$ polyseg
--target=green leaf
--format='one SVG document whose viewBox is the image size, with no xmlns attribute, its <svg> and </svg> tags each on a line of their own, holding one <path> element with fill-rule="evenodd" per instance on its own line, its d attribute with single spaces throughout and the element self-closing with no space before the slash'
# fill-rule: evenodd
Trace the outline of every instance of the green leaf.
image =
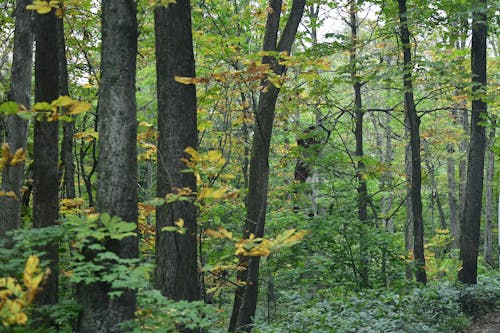
<svg viewBox="0 0 500 333">
<path fill-rule="evenodd" d="M 0 104 L 0 113 L 4 113 L 8 115 L 12 114 L 16 114 L 19 110 L 19 105 L 16 103 L 12 101 L 7 101 L 7 102 Z"/>
</svg>

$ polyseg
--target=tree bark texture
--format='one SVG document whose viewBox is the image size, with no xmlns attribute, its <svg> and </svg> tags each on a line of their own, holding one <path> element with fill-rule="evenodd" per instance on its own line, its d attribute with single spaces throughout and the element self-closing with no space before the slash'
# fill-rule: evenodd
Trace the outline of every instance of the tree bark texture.
<svg viewBox="0 0 500 333">
<path fill-rule="evenodd" d="M 493 195 L 494 197 L 494 164 L 495 156 L 493 151 L 493 147 L 495 143 L 495 139 L 496 119 L 493 119 L 492 123 L 492 127 L 489 132 L 488 141 L 487 159 L 486 174 L 485 199 L 485 206 L 486 224 L 484 234 L 484 259 L 486 263 L 493 267 L 495 264 L 493 256 L 493 248 L 494 206 Z"/>
<path fill-rule="evenodd" d="M 420 137 L 419 130 L 420 120 L 418 117 L 414 100 L 413 91 L 412 75 L 413 67 L 411 54 L 410 35 L 408 25 L 408 16 L 406 0 L 398 0 L 399 9 L 400 31 L 400 35 L 403 46 L 404 66 L 403 83 L 405 91 L 404 96 L 406 115 L 408 122 L 410 134 L 411 160 L 411 188 L 412 214 L 414 229 L 414 244 L 415 272 L 416 280 L 421 283 L 426 284 L 427 280 L 425 269 L 424 244 L 424 234 L 422 210 L 421 187 L 421 170 Z"/>
<path fill-rule="evenodd" d="M 482 96 L 486 91 L 486 49 L 487 27 L 486 0 L 474 0 L 471 2 L 473 10 L 472 35 L 471 61 L 472 83 L 471 133 L 468 157 L 463 219 L 461 226 L 460 255 L 463 264 L 457 278 L 463 283 L 470 284 L 477 284 L 477 262 L 479 243 L 483 185 L 485 147 L 486 143 L 485 128 L 479 123 L 484 120 L 487 113 L 487 105 Z"/>
<path fill-rule="evenodd" d="M 11 89 L 9 93 L 9 99 L 29 109 L 30 107 L 31 83 L 33 56 L 33 12 L 26 10 L 26 6 L 31 3 L 31 0 L 17 0 L 16 5 L 14 43 L 11 82 Z M 18 228 L 21 220 L 21 200 L 22 196 L 21 189 L 23 184 L 24 162 L 13 166 L 7 164 L 2 171 L 2 182 L 0 191 L 7 192 L 14 192 L 15 197 L 0 195 L 0 238 L 4 237 L 6 232 Z M 6 118 L 6 141 L 9 145 L 12 154 L 19 148 L 26 150 L 27 134 L 27 121 L 20 118 L 16 115 L 11 115 Z"/>
<path fill-rule="evenodd" d="M 162 197 L 178 188 L 188 188 L 196 192 L 196 179 L 193 173 L 183 171 L 188 168 L 181 159 L 189 157 L 184 151 L 187 147 L 197 148 L 197 140 L 196 89 L 194 85 L 186 85 L 175 81 L 174 76 L 195 77 L 195 67 L 192 37 L 191 9 L 189 0 L 181 0 L 173 4 L 155 9 L 155 25 L 158 109 L 158 128 L 159 132 L 158 145 L 157 190 L 158 197 Z M 164 295 L 175 300 L 200 300 L 200 291 L 197 264 L 197 230 L 196 209 L 193 201 L 178 201 L 173 203 L 157 207 L 156 218 L 156 259 L 155 286 Z M 186 233 L 168 232 L 162 231 L 163 227 L 172 226 L 182 217 Z"/>
<path fill-rule="evenodd" d="M 276 103 L 280 89 L 272 84 L 269 80 L 264 79 L 262 83 L 263 89 L 260 95 L 256 113 L 249 172 L 249 186 L 247 200 L 247 212 L 243 235 L 247 239 L 251 233 L 257 237 L 262 237 L 264 232 L 267 203 L 269 172 L 269 153 Z M 236 291 L 229 331 L 251 331 L 257 304 L 259 268 L 260 258 L 241 256 L 239 265 L 247 268 L 247 270 L 238 272 L 237 280 L 246 282 L 245 287 L 238 287 Z M 288 20 L 279 40 L 278 35 L 281 14 L 282 0 L 271 0 L 269 4 L 270 10 L 268 12 L 263 44 L 263 51 L 274 51 L 290 53 L 305 6 L 305 0 L 294 0 Z M 278 75 L 284 75 L 286 68 L 278 64 L 278 60 L 272 56 L 264 56 L 262 62 L 269 65 L 273 72 Z"/>
<path fill-rule="evenodd" d="M 39 228 L 48 227 L 57 224 L 58 215 L 58 122 L 45 119 L 35 121 L 34 125 L 33 204 L 33 228 Z M 57 49 L 56 34 L 57 19 L 54 9 L 49 14 L 35 14 L 36 43 L 35 60 L 35 102 L 51 102 L 58 98 L 58 58 L 57 53 L 52 51 Z M 42 258 L 50 261 L 49 267 L 51 271 L 48 281 L 40 295 L 36 298 L 38 303 L 42 305 L 56 304 L 58 300 L 58 245 L 49 245 L 41 249 L 46 253 Z M 40 325 L 47 326 L 54 325 L 47 318 L 40 318 Z"/>
<path fill-rule="evenodd" d="M 368 193 L 366 180 L 362 174 L 365 170 L 363 146 L 363 120 L 364 112 L 362 109 L 362 100 L 361 89 L 362 85 L 358 77 L 357 61 L 358 33 L 358 24 L 357 20 L 358 6 L 357 0 L 352 0 L 350 6 L 350 28 L 351 32 L 350 67 L 352 86 L 354 94 L 354 108 L 353 112 L 354 116 L 355 126 L 354 132 L 356 145 L 355 154 L 357 160 L 356 170 L 358 201 L 359 237 L 360 257 L 360 264 L 359 268 L 360 278 L 360 285 L 365 287 L 369 286 L 368 274 L 369 270 L 368 245 L 366 241 L 366 233 L 368 218 L 367 208 L 368 202 Z"/>
<path fill-rule="evenodd" d="M 102 27 L 101 72 L 98 113 L 99 151 L 97 189 L 97 200 L 99 212 L 117 216 L 128 222 L 137 222 L 137 180 L 136 141 L 137 132 L 135 86 L 137 39 L 136 2 L 132 0 L 102 0 Z M 107 296 L 111 286 L 106 283 L 96 283 L 79 286 L 79 296 L 82 307 L 79 319 L 79 332 L 120 332 L 119 324 L 123 321 L 133 318 L 136 302 L 135 293 L 129 290 L 124 290 L 121 296 L 111 299 Z M 127 237 L 120 241 L 108 242 L 107 247 L 123 258 L 136 258 L 138 254 L 138 242 L 136 237 Z"/>
<path fill-rule="evenodd" d="M 69 122 L 65 121 L 63 124 L 63 136 L 61 148 L 61 156 L 63 173 L 63 197 L 68 198 L 75 198 L 75 184 L 74 177 L 75 171 L 73 161 L 73 146 L 74 122 Z M 57 41 L 58 49 L 57 47 L 59 66 L 59 96 L 69 96 L 68 77 L 65 40 L 64 27 L 64 23 L 63 19 L 59 19 L 57 26 Z"/>
<path fill-rule="evenodd" d="M 453 143 L 447 143 L 447 151 L 448 155 L 447 160 L 447 180 L 448 194 L 447 193 L 448 200 L 449 216 L 450 232 L 453 239 L 451 247 L 455 249 L 459 248 L 459 228 L 458 207 L 456 193 L 457 193 L 456 176 L 456 166 L 455 159 L 453 155 L 455 149 Z"/>
</svg>

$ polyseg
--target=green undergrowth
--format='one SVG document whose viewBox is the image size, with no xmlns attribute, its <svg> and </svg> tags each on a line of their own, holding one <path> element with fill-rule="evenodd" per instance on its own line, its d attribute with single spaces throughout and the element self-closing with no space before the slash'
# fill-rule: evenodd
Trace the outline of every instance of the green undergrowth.
<svg viewBox="0 0 500 333">
<path fill-rule="evenodd" d="M 473 286 L 464 286 L 457 283 L 432 281 L 427 287 L 409 286 L 395 290 L 385 289 L 374 289 L 361 292 L 340 295 L 334 290 L 327 292 L 322 292 L 322 297 L 301 294 L 300 292 L 282 292 L 280 296 L 280 305 L 287 311 L 281 311 L 279 317 L 274 319 L 271 324 L 260 321 L 255 329 L 257 333 L 329 332 L 376 333 L 381 332 L 436 333 L 459 332 L 469 326 L 473 318 L 492 311 L 500 304 L 500 276 L 481 276 L 478 284 Z"/>
</svg>

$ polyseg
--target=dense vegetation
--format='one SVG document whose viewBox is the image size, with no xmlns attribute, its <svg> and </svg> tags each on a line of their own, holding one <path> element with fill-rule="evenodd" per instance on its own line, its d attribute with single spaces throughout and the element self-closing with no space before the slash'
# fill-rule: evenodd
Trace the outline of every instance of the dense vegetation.
<svg viewBox="0 0 500 333">
<path fill-rule="evenodd" d="M 0 332 L 354 332 L 460 332 L 479 316 L 495 310 L 500 300 L 496 219 L 500 184 L 498 125 L 498 3 L 481 0 L 315 1 L 127 0 L 7 0 L 0 3 L 0 139 L 2 143 L 0 205 Z"/>
</svg>

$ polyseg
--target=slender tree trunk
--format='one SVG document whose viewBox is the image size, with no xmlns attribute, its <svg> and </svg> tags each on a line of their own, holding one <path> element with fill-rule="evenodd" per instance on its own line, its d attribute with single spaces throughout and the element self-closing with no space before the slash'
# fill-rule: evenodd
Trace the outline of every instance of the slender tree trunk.
<svg viewBox="0 0 500 333">
<path fill-rule="evenodd" d="M 453 155 L 454 151 L 454 145 L 451 143 L 447 143 L 447 151 L 448 155 L 447 162 L 447 173 L 448 195 L 449 221 L 450 225 L 451 235 L 453 238 L 452 244 L 452 248 L 459 248 L 459 230 L 458 207 L 456 195 L 457 189 L 456 183 L 455 166 L 455 159 Z"/>
<path fill-rule="evenodd" d="M 74 122 L 63 122 L 63 136 L 61 150 L 62 169 L 64 173 L 63 182 L 63 196 L 66 198 L 75 198 L 75 188 L 74 175 L 75 171 L 73 161 L 73 144 Z M 59 96 L 69 96 L 68 78 L 64 27 L 64 23 L 63 19 L 59 19 L 57 26 L 57 36 L 59 68 Z"/>
<path fill-rule="evenodd" d="M 98 113 L 99 150 L 97 192 L 97 200 L 99 212 L 117 216 L 128 222 L 137 222 L 137 172 L 136 139 L 137 135 L 135 85 L 137 42 L 136 0 L 103 0 L 102 11 L 101 79 L 100 83 Z M 109 299 L 110 284 L 99 282 L 88 285 L 79 285 L 79 299 L 82 306 L 79 321 L 79 332 L 121 332 L 119 324 L 134 317 L 136 303 L 135 292 L 123 289 L 123 295 Z M 136 258 L 138 254 L 138 242 L 136 237 L 128 237 L 118 241 L 109 241 L 106 245 L 109 250 L 114 252 L 122 258 Z"/>
<path fill-rule="evenodd" d="M 482 96 L 486 91 L 486 46 L 487 28 L 486 0 L 475 0 L 471 2 L 473 10 L 472 35 L 471 63 L 472 81 L 472 101 L 471 134 L 468 157 L 467 176 L 463 221 L 461 225 L 460 256 L 463 263 L 462 268 L 458 274 L 458 278 L 462 283 L 471 284 L 477 283 L 477 259 L 478 255 L 482 201 L 484 166 L 484 160 L 486 139 L 484 126 L 480 124 L 487 114 L 487 105 Z"/>
<path fill-rule="evenodd" d="M 33 228 L 43 228 L 56 225 L 58 216 L 58 121 L 49 122 L 46 118 L 35 121 L 34 127 L 33 202 Z M 52 51 L 57 49 L 56 28 L 58 19 L 54 10 L 47 14 L 35 14 L 36 42 L 35 65 L 35 102 L 51 102 L 57 98 L 59 84 L 58 55 Z M 38 305 L 52 305 L 58 303 L 58 245 L 46 245 L 41 250 L 45 252 L 43 259 L 50 261 L 49 267 L 51 271 L 48 281 L 41 293 L 37 298 Z M 45 327 L 56 325 L 48 318 L 39 318 L 38 325 Z"/>
<path fill-rule="evenodd" d="M 405 202 L 406 206 L 406 213 L 405 236 L 405 249 L 407 253 L 413 253 L 413 248 L 414 240 L 413 242 L 414 228 L 412 208 L 412 200 L 411 196 L 412 192 L 411 186 L 412 178 L 412 156 L 411 147 L 409 143 L 405 146 L 405 163 L 406 185 L 406 198 Z M 409 281 L 413 279 L 413 273 L 411 265 L 407 264 L 405 268 L 406 273 L 406 277 Z M 405 122 L 405 138 L 409 138 L 409 128 L 408 117 L 406 117 Z"/>
<path fill-rule="evenodd" d="M 32 11 L 26 10 L 26 6 L 31 3 L 31 0 L 17 0 L 16 5 L 14 43 L 11 82 L 11 89 L 9 93 L 9 99 L 29 109 L 30 107 L 31 84 L 33 49 L 33 36 L 32 32 L 33 22 L 33 18 Z M 23 184 L 24 162 L 14 165 L 6 165 L 2 171 L 2 182 L 0 191 L 7 192 L 14 192 L 15 197 L 0 195 L 0 238 L 4 237 L 6 232 L 18 228 L 21 220 L 21 200 L 22 196 L 21 189 Z M 6 116 L 6 140 L 12 153 L 19 149 L 26 151 L 27 131 L 27 122 L 15 115 Z"/>
<path fill-rule="evenodd" d="M 247 201 L 247 214 L 244 229 L 244 237 L 248 238 L 251 233 L 258 237 L 262 237 L 264 232 L 267 203 L 269 168 L 268 159 L 276 102 L 280 89 L 273 85 L 268 79 L 262 81 L 263 89 L 260 95 L 256 113 L 249 174 L 249 187 Z M 259 268 L 260 258 L 241 256 L 239 265 L 248 268 L 238 274 L 238 280 L 246 281 L 245 286 L 237 288 L 229 330 L 232 332 L 237 331 L 251 331 L 257 304 Z M 282 4 L 282 0 L 270 0 L 263 45 L 263 51 L 274 51 L 290 53 L 295 36 L 304 11 L 305 0 L 294 0 L 292 6 L 289 18 L 278 42 L 278 35 Z M 262 62 L 269 65 L 274 73 L 278 75 L 284 75 L 286 68 L 278 63 L 277 59 L 272 56 L 264 56 Z"/>
<path fill-rule="evenodd" d="M 495 264 L 493 256 L 493 245 L 494 207 L 493 203 L 494 187 L 494 162 L 495 156 L 493 150 L 495 140 L 496 118 L 492 122 L 492 127 L 490 130 L 488 141 L 488 145 L 489 149 L 487 151 L 488 163 L 486 169 L 485 203 L 486 223 L 484 235 L 484 258 L 485 262 L 493 267 Z"/>
<path fill-rule="evenodd" d="M 427 280 L 425 269 L 424 244 L 424 233 L 422 211 L 421 186 L 421 168 L 420 145 L 420 137 L 419 130 L 420 120 L 418 117 L 414 101 L 412 77 L 413 67 L 411 55 L 410 35 L 408 25 L 406 0 L 398 0 L 399 8 L 400 31 L 402 44 L 403 44 L 404 68 L 403 80 L 405 91 L 404 95 L 406 114 L 408 121 L 410 133 L 411 161 L 411 192 L 412 210 L 414 230 L 414 242 L 415 274 L 417 282 L 426 284 Z"/>
<path fill-rule="evenodd" d="M 196 89 L 194 85 L 186 85 L 175 81 L 174 76 L 195 77 L 195 67 L 192 37 L 191 9 L 189 0 L 182 0 L 164 7 L 156 7 L 155 12 L 155 24 L 159 137 L 158 144 L 157 195 L 163 197 L 179 188 L 186 187 L 196 192 L 196 179 L 193 173 L 182 172 L 187 168 L 182 159 L 188 157 L 184 150 L 188 147 L 196 149 L 198 140 L 196 106 Z M 177 300 L 200 300 L 200 288 L 197 264 L 197 228 L 196 209 L 193 201 L 178 201 L 167 205 L 157 207 L 156 222 L 156 258 L 155 287 L 168 297 Z M 162 231 L 162 228 L 175 225 L 180 219 L 184 220 L 185 234 Z"/>
<path fill-rule="evenodd" d="M 352 0 L 350 4 L 350 20 L 351 38 L 350 61 L 352 86 L 354 94 L 354 108 L 353 112 L 355 119 L 355 130 L 354 130 L 356 146 L 355 153 L 357 160 L 356 170 L 358 201 L 359 236 L 360 256 L 360 260 L 359 271 L 361 279 L 360 284 L 366 288 L 369 284 L 368 276 L 369 268 L 368 247 L 366 239 L 366 231 L 368 219 L 367 209 L 368 199 L 368 193 L 366 181 L 363 175 L 365 167 L 363 159 L 364 158 L 363 147 L 363 120 L 364 112 L 362 108 L 361 82 L 359 81 L 357 65 L 358 29 L 357 15 L 358 11 L 358 5 L 357 0 Z"/>
</svg>

